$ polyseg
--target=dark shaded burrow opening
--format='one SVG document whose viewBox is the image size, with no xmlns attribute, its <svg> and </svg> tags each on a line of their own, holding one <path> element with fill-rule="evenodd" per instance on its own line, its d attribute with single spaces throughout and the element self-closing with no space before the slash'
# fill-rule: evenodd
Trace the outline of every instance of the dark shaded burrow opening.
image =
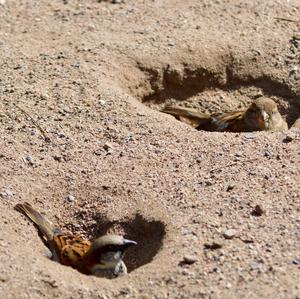
<svg viewBox="0 0 300 299">
<path fill-rule="evenodd" d="M 164 239 L 166 232 L 164 223 L 158 220 L 153 219 L 149 219 L 140 214 L 136 214 L 132 218 L 128 218 L 116 221 L 111 221 L 102 215 L 97 214 L 93 217 L 94 219 L 93 224 L 85 228 L 86 234 L 91 235 L 94 239 L 105 234 L 118 234 L 124 236 L 124 238 L 136 241 L 138 244 L 128 249 L 124 258 L 124 261 L 128 269 L 128 273 L 146 264 L 151 262 L 156 255 L 162 248 Z"/>
<path fill-rule="evenodd" d="M 139 99 L 143 104 L 153 109 L 159 110 L 166 104 L 176 102 L 180 106 L 194 106 L 201 108 L 209 105 L 204 98 L 209 91 L 215 92 L 218 91 L 238 104 L 239 98 L 236 96 L 239 91 L 244 97 L 248 97 L 248 102 L 250 102 L 260 95 L 272 98 L 277 102 L 280 113 L 286 120 L 290 128 L 296 120 L 300 117 L 300 100 L 298 95 L 286 84 L 266 75 L 255 78 L 251 76 L 240 78 L 232 73 L 232 67 L 227 67 L 225 72 L 220 72 L 208 70 L 202 67 L 195 67 L 185 66 L 173 68 L 169 65 L 161 68 L 152 68 L 141 66 L 138 67 L 144 72 L 147 81 L 142 85 L 150 87 Z M 229 112 L 228 108 L 220 102 L 218 106 L 218 110 L 213 112 Z M 245 100 L 244 102 L 239 103 L 239 108 L 246 108 Z M 257 93 L 253 94 L 254 89 Z M 231 96 L 235 93 L 235 97 Z M 216 97 L 215 101 L 219 101 Z"/>
<path fill-rule="evenodd" d="M 186 68 L 182 70 L 176 69 L 172 69 L 169 65 L 165 68 L 161 69 L 141 68 L 141 70 L 145 72 L 149 80 L 151 87 L 151 92 L 143 96 L 140 100 L 144 103 L 150 102 L 159 103 L 165 102 L 168 98 L 173 98 L 179 101 L 183 101 L 211 87 L 220 85 L 220 78 L 211 72 L 203 68 L 192 69 Z"/>
</svg>

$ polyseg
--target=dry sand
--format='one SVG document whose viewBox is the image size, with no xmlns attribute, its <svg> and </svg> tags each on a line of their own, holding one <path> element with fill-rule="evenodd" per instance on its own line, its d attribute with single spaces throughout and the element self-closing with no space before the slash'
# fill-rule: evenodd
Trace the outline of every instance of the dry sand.
<svg viewBox="0 0 300 299">
<path fill-rule="evenodd" d="M 300 0 L 280 1 L 146 0 L 104 1 L 53 0 L 2 0 L 0 6 L 0 163 L 0 266 L 0 293 L 3 298 L 286 298 L 300 298 L 300 131 L 296 129 L 278 133 L 261 132 L 240 134 L 199 132 L 157 110 L 166 103 L 176 103 L 206 111 L 229 110 L 244 107 L 261 94 L 276 100 L 290 127 L 300 115 Z M 15 204 L 27 200 L 62 228 L 91 237 L 107 232 L 118 232 L 139 242 L 139 246 L 129 251 L 125 260 L 131 273 L 121 279 L 109 280 L 83 275 L 72 269 L 53 262 L 32 224 L 12 208 Z"/>
</svg>

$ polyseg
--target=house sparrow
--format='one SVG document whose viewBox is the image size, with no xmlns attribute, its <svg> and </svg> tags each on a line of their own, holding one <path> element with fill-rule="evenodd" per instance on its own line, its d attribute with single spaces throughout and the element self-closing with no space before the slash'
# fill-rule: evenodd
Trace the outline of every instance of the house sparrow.
<svg viewBox="0 0 300 299">
<path fill-rule="evenodd" d="M 127 248 L 138 243 L 134 241 L 125 239 L 121 236 L 117 235 L 105 235 L 94 240 L 90 241 L 78 235 L 66 234 L 62 233 L 60 229 L 54 228 L 51 222 L 32 207 L 29 203 L 25 202 L 25 203 L 16 205 L 15 209 L 29 218 L 37 227 L 45 244 L 51 251 L 53 260 L 59 262 L 64 265 L 72 267 L 85 274 L 91 274 L 99 277 L 112 278 L 127 274 L 127 268 L 122 259 Z"/>
<path fill-rule="evenodd" d="M 199 112 L 193 109 L 189 109 L 177 107 L 167 106 L 160 111 L 170 114 L 176 117 L 177 119 L 190 125 L 198 130 L 226 132 L 241 132 L 264 131 L 283 131 L 288 129 L 288 126 L 286 122 L 282 117 L 277 109 L 277 105 L 273 100 L 263 97 L 254 101 L 246 110 L 223 113 L 215 113 L 210 115 L 208 114 Z"/>
</svg>

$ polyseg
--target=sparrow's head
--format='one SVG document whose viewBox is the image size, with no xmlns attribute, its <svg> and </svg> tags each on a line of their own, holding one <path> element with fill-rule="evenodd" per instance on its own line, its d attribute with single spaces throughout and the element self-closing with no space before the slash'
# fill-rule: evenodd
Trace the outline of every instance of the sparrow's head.
<svg viewBox="0 0 300 299">
<path fill-rule="evenodd" d="M 97 261 L 101 264 L 103 269 L 113 269 L 121 262 L 123 257 L 126 250 L 133 245 L 138 244 L 134 241 L 126 239 L 121 236 L 117 235 L 105 235 L 100 237 L 93 241 L 91 251 L 94 256 L 96 255 L 99 260 Z"/>
<path fill-rule="evenodd" d="M 273 127 L 275 122 L 279 119 L 281 119 L 281 116 L 278 110 L 277 105 L 272 99 L 261 97 L 254 101 L 245 113 L 247 121 L 256 126 L 258 130 L 271 130 Z"/>
</svg>

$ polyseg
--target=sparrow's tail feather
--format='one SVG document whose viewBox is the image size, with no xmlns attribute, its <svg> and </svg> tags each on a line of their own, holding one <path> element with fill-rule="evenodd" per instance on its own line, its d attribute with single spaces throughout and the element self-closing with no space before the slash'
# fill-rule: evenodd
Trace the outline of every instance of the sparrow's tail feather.
<svg viewBox="0 0 300 299">
<path fill-rule="evenodd" d="M 46 238 L 48 242 L 52 240 L 54 235 L 55 229 L 50 221 L 33 208 L 29 203 L 26 202 L 22 204 L 17 204 L 15 207 L 16 210 L 20 212 L 26 216 L 35 224 L 42 235 Z"/>
<path fill-rule="evenodd" d="M 167 105 L 161 110 L 162 112 L 170 114 L 174 116 L 181 121 L 186 123 L 194 127 L 195 128 L 208 123 L 211 119 L 210 115 L 203 113 L 200 112 L 193 109 L 184 108 L 178 107 L 174 107 L 170 105 Z"/>
<path fill-rule="evenodd" d="M 167 113 L 177 116 L 192 117 L 201 119 L 205 119 L 210 118 L 210 115 L 206 114 L 207 113 L 202 113 L 194 109 L 178 107 L 175 107 L 170 105 L 166 105 L 161 111 Z"/>
</svg>

